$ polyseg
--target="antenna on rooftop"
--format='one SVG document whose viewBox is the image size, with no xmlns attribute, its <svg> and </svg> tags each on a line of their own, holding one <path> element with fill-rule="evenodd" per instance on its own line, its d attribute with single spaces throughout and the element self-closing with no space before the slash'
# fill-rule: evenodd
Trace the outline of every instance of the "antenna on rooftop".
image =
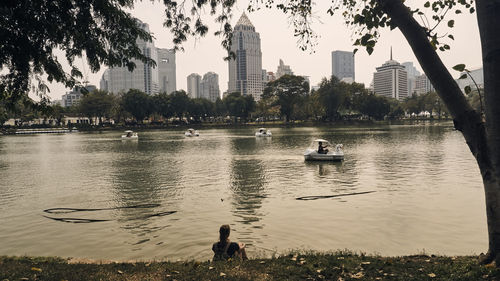
<svg viewBox="0 0 500 281">
<path fill-rule="evenodd" d="M 390 52 L 390 60 L 393 60 L 392 51 L 392 47 L 391 45 Z"/>
</svg>

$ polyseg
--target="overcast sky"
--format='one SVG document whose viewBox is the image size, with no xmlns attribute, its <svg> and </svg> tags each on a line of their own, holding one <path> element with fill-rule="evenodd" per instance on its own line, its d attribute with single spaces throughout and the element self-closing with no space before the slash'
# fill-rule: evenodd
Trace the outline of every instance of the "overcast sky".
<svg viewBox="0 0 500 281">
<path fill-rule="evenodd" d="M 262 61 L 262 67 L 268 71 L 276 72 L 279 60 L 283 60 L 285 64 L 290 65 L 295 75 L 308 75 L 312 85 L 317 85 L 323 77 L 329 77 L 331 73 L 331 52 L 335 50 L 353 51 L 352 31 L 343 22 L 342 15 L 329 16 L 326 12 L 331 1 L 318 1 L 314 13 L 318 19 L 313 23 L 313 28 L 319 36 L 317 45 L 312 54 L 308 51 L 302 51 L 297 47 L 296 39 L 293 35 L 293 27 L 289 26 L 287 17 L 277 10 L 262 9 L 258 11 L 247 14 L 259 34 L 261 39 Z M 218 27 L 207 14 L 206 20 L 209 25 L 209 34 L 198 40 L 191 38 L 184 45 L 185 51 L 176 53 L 177 89 L 186 89 L 186 79 L 189 74 L 196 73 L 202 75 L 207 72 L 212 71 L 218 74 L 221 93 L 227 90 L 228 74 L 227 62 L 222 60 L 226 54 L 220 43 L 222 38 L 212 35 Z M 455 78 L 459 75 L 451 67 L 462 62 L 470 69 L 481 67 L 481 56 L 479 36 L 475 14 L 471 15 L 467 13 L 457 15 L 450 13 L 449 19 L 455 19 L 455 27 L 449 31 L 455 36 L 455 41 L 447 40 L 451 47 L 451 51 L 438 53 Z M 401 63 L 408 61 L 414 62 L 418 70 L 422 71 L 408 44 L 398 29 L 391 31 L 387 29 L 382 32 L 381 37 L 372 55 L 368 55 L 364 49 L 360 49 L 355 55 L 356 81 L 364 84 L 368 87 L 372 79 L 375 69 L 389 59 L 390 47 L 393 47 L 393 58 Z M 173 48 L 172 37 L 168 29 L 163 27 L 164 14 L 164 5 L 159 2 L 141 1 L 137 3 L 131 13 L 144 22 L 148 23 L 155 38 L 154 42 L 156 47 L 165 48 Z M 248 6 L 248 1 L 238 1 L 232 20 L 233 26 Z M 52 84 L 50 96 L 54 99 L 59 99 L 68 90 L 61 85 Z M 88 73 L 88 80 L 99 88 L 99 82 L 105 67 L 99 73 Z M 441 26 L 446 31 L 446 21 Z M 408 1 L 423 4 L 423 1 Z"/>
</svg>

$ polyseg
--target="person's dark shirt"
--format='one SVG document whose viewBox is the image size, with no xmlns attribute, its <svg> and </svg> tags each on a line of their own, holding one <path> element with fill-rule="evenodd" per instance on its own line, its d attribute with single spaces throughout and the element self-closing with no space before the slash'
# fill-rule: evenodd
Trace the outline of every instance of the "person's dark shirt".
<svg viewBox="0 0 500 281">
<path fill-rule="evenodd" d="M 227 256 L 230 258 L 232 258 L 236 252 L 240 249 L 238 243 L 232 242 L 231 242 L 227 250 Z M 212 249 L 216 256 L 221 256 L 222 258 L 224 253 L 223 253 L 225 246 L 221 245 L 220 241 L 216 243 L 214 243 Z"/>
</svg>

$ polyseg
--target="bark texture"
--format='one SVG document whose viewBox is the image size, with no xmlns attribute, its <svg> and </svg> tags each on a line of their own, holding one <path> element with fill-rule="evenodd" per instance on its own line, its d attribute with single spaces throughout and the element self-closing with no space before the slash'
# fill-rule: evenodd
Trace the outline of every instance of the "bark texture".
<svg viewBox="0 0 500 281">
<path fill-rule="evenodd" d="M 408 7 L 400 0 L 378 0 L 383 10 L 392 20 L 403 34 L 411 47 L 420 64 L 439 95 L 446 105 L 454 119 L 455 128 L 461 131 L 467 143 L 479 166 L 483 181 L 485 192 L 489 242 L 489 250 L 485 262 L 489 262 L 499 256 L 500 250 L 500 187 L 499 182 L 500 176 L 499 172 L 500 158 L 500 96 L 494 92 L 500 90 L 500 39 L 498 30 L 500 26 L 500 0 L 476 0 L 483 55 L 486 118 L 487 124 L 483 120 L 481 114 L 473 110 L 462 92 L 430 43 L 425 30 L 414 18 Z"/>
</svg>

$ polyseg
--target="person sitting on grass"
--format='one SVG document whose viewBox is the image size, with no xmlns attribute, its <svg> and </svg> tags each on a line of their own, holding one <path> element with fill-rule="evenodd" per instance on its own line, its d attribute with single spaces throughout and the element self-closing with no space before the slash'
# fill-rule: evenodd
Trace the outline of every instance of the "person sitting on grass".
<svg viewBox="0 0 500 281">
<path fill-rule="evenodd" d="M 247 260 L 248 258 L 246 254 L 245 247 L 245 243 L 237 243 L 229 241 L 230 229 L 230 225 L 222 225 L 219 230 L 219 242 L 214 243 L 212 247 L 214 254 L 213 261 L 223 260 L 227 260 L 237 258 L 240 260 Z"/>
</svg>

